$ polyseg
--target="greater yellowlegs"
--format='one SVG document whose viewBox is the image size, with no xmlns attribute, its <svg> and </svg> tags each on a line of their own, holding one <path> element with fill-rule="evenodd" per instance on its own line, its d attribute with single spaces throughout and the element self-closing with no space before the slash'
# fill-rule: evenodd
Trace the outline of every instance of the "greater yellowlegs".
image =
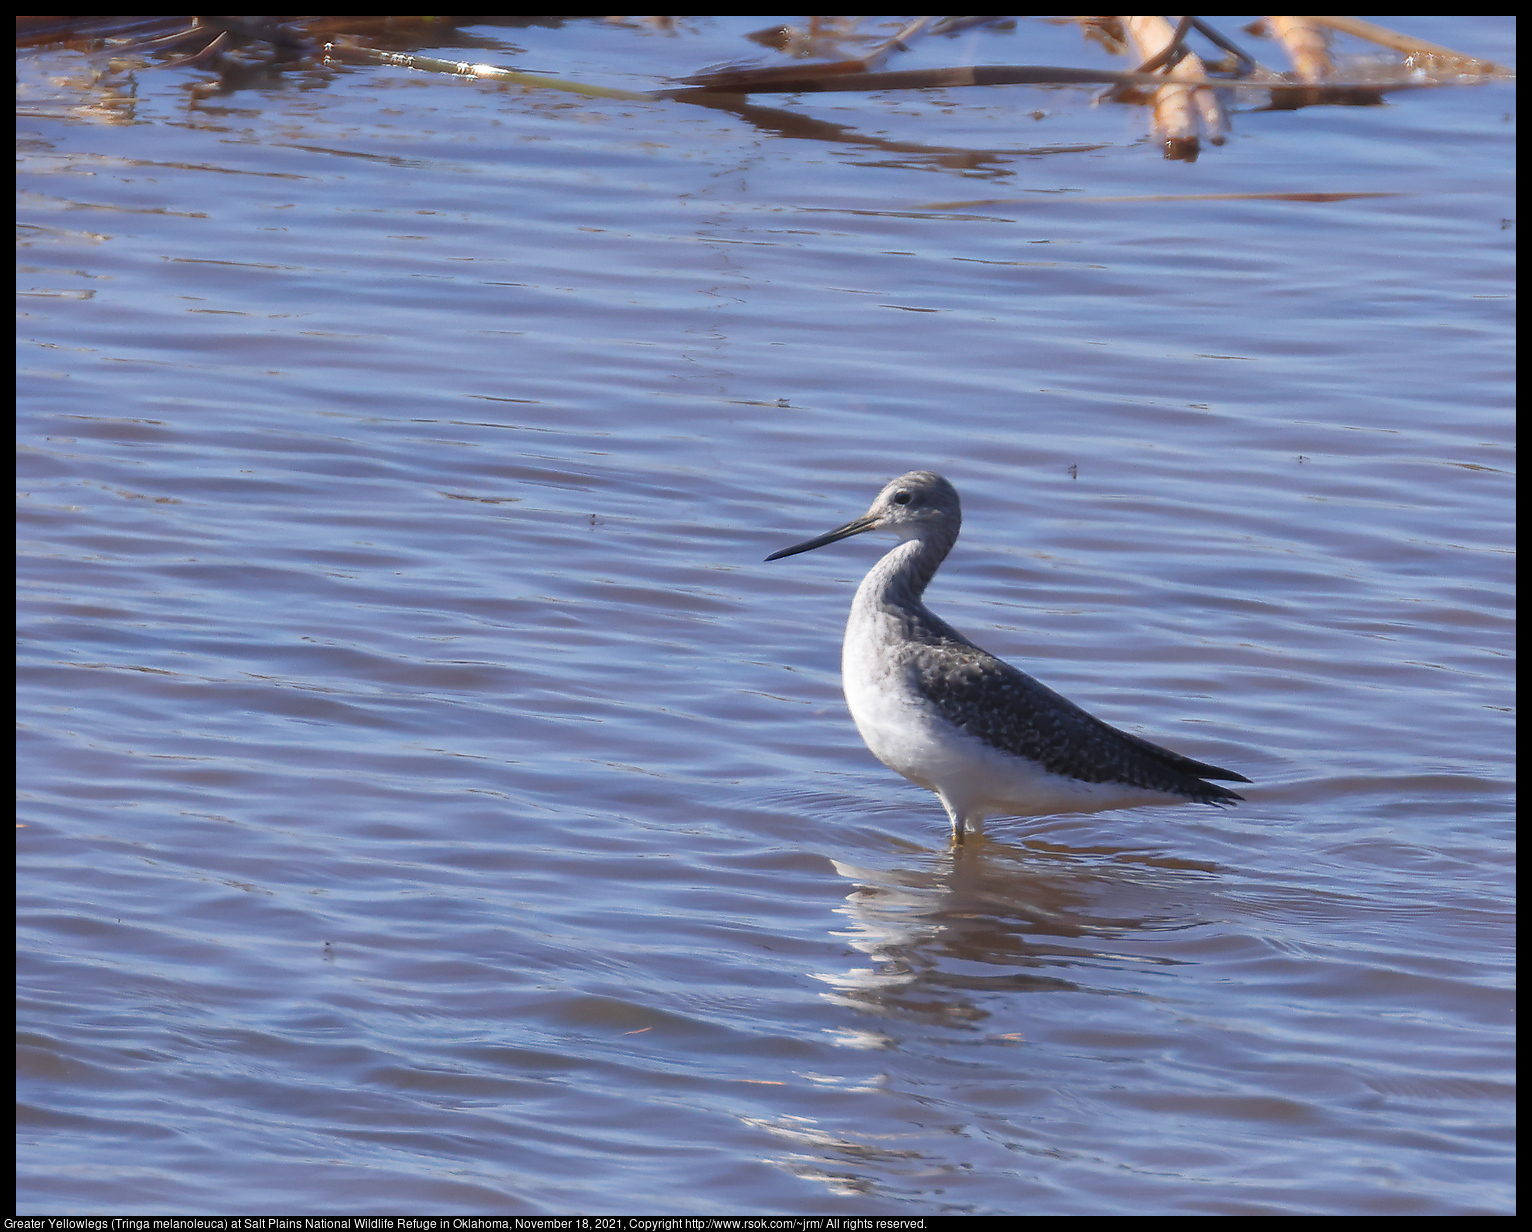
<svg viewBox="0 0 1532 1232">
<path fill-rule="evenodd" d="M 768 561 L 812 550 L 863 532 L 884 529 L 902 540 L 872 567 L 856 592 L 843 644 L 843 687 L 852 716 L 870 751 L 887 766 L 938 795 L 951 820 L 955 842 L 994 815 L 1032 816 L 1143 805 L 1192 802 L 1226 806 L 1244 798 L 1206 779 L 1250 782 L 1244 776 L 1182 755 L 1110 726 L 964 637 L 926 607 L 921 596 L 958 537 L 961 523 L 960 497 L 950 481 L 930 471 L 913 471 L 888 482 L 865 515 L 818 537 L 771 554 Z"/>
</svg>

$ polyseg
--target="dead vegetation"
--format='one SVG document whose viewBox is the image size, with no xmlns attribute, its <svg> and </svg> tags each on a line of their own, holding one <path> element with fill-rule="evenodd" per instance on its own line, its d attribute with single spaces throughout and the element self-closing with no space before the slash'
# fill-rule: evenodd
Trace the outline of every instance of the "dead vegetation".
<svg viewBox="0 0 1532 1232">
<path fill-rule="evenodd" d="M 205 66 L 219 77 L 193 86 L 193 98 L 239 89 L 258 76 L 329 64 L 364 63 L 466 76 L 536 89 L 623 100 L 690 103 L 744 109 L 750 95 L 945 89 L 1022 84 L 1043 87 L 1106 85 L 1096 102 L 1146 106 L 1154 136 L 1166 158 L 1194 161 L 1204 144 L 1221 145 L 1227 137 L 1231 107 L 1283 110 L 1316 105 L 1376 105 L 1389 92 L 1505 80 L 1513 74 L 1499 65 L 1351 17 L 1264 17 L 1240 33 L 1270 40 L 1290 62 L 1287 70 L 1270 69 L 1207 19 L 1183 15 L 1174 25 L 1162 16 L 1059 17 L 1024 20 L 1077 25 L 1085 38 L 1130 60 L 1124 71 L 1049 65 L 961 65 L 916 70 L 887 67 L 912 46 L 986 26 L 1018 29 L 1015 18 L 984 16 L 899 18 L 814 16 L 803 27 L 777 26 L 747 36 L 774 53 L 771 59 L 704 69 L 664 89 L 642 92 L 527 73 L 507 67 L 421 55 L 400 46 L 440 46 L 443 35 L 474 19 L 353 17 L 290 19 L 272 17 L 122 18 L 18 18 L 18 41 L 27 46 L 63 42 L 120 56 L 140 55 L 163 67 Z M 674 18 L 606 19 L 651 29 L 674 29 Z M 1336 55 L 1335 36 L 1359 41 L 1369 54 Z"/>
</svg>

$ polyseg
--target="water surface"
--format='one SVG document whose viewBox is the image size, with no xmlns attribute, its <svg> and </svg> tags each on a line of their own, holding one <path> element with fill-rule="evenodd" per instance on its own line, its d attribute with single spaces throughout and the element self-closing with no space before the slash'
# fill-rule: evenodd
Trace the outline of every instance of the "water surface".
<svg viewBox="0 0 1532 1232">
<path fill-rule="evenodd" d="M 1089 91 L 1012 89 L 781 99 L 747 112 L 555 95 L 383 69 L 309 70 L 190 106 L 195 68 L 107 73 L 74 52 L 21 58 L 20 1199 L 22 1212 L 1114 1214 L 1490 1215 L 1511 1211 L 1511 86 L 1415 92 L 1379 108 L 1238 114 L 1230 143 L 1189 165 L 1160 159 L 1137 108 L 1088 106 Z M 944 472 L 964 495 L 965 533 L 927 598 L 950 623 L 1109 721 L 1253 779 L 1240 809 L 1168 808 L 990 823 L 987 839 L 952 850 L 938 801 L 880 766 L 861 745 L 839 695 L 839 635 L 855 582 L 888 543 L 869 536 L 768 566 L 763 556 L 860 514 L 885 478 L 918 466 Z M 594 21 L 462 30 L 451 53 L 635 89 L 748 52 L 745 18 L 658 29 Z M 1074 33 L 1030 25 L 920 52 L 930 61 L 1104 63 Z M 1425 38 L 1513 61 L 1509 19 L 1378 19 Z M 1090 201 L 1083 198 L 1256 192 L 1390 192 L 1349 201 Z"/>
</svg>

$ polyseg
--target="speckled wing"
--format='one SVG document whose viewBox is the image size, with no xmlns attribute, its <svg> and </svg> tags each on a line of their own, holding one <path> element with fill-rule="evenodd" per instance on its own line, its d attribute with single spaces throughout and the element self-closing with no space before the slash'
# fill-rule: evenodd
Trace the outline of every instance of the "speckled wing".
<svg viewBox="0 0 1532 1232">
<path fill-rule="evenodd" d="M 917 673 L 919 691 L 941 714 L 965 732 L 1002 751 L 1037 762 L 1052 773 L 1092 783 L 1123 782 L 1142 789 L 1172 792 L 1206 804 L 1227 804 L 1244 799 L 1234 792 L 1203 780 L 1209 778 L 1250 782 L 1239 774 L 1186 757 L 1103 722 L 1029 676 L 978 647 L 939 620 L 930 617 L 917 641 L 933 651 Z"/>
</svg>

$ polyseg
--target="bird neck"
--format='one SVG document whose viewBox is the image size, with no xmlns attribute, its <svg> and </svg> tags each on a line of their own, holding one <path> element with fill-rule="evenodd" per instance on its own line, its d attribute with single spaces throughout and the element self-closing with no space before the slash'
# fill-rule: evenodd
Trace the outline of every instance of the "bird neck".
<svg viewBox="0 0 1532 1232">
<path fill-rule="evenodd" d="M 868 573 L 860 588 L 859 601 L 872 604 L 911 608 L 921 605 L 922 595 L 952 546 L 950 542 L 942 542 L 926 536 L 904 541 L 885 554 Z"/>
</svg>

